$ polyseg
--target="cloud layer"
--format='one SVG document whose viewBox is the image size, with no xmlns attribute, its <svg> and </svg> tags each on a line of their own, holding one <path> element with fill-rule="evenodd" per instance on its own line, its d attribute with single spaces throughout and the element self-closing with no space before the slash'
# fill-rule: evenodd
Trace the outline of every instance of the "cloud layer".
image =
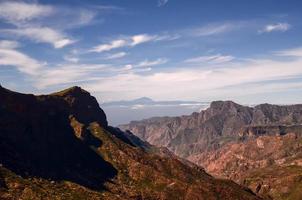
<svg viewBox="0 0 302 200">
<path fill-rule="evenodd" d="M 84 85 L 90 90 L 104 94 L 110 93 L 110 97 L 118 98 L 118 94 L 123 94 L 128 98 L 132 98 L 147 95 L 154 98 L 171 99 L 179 99 L 185 97 L 189 97 L 199 99 L 204 96 L 209 97 L 222 97 L 223 92 L 229 91 L 228 95 L 239 96 L 243 93 L 238 93 L 238 89 L 243 87 L 244 84 L 247 84 L 244 90 L 244 96 L 255 91 L 256 83 L 259 85 L 257 89 L 257 93 L 267 92 L 269 88 L 276 88 L 281 83 L 271 83 L 268 85 L 262 82 L 273 81 L 277 81 L 291 79 L 302 75 L 302 56 L 297 56 L 293 59 L 288 61 L 268 60 L 263 60 L 259 59 L 242 61 L 241 63 L 228 63 L 225 67 L 206 69 L 203 67 L 188 68 L 184 67 L 180 69 L 167 72 L 158 72 L 146 75 L 141 75 L 133 73 L 121 74 L 115 76 L 103 78 L 93 83 Z M 301 85 L 301 83 L 289 84 L 284 83 L 280 90 L 286 90 Z M 282 51 L 284 55 L 300 55 L 300 49 Z M 255 88 L 249 91 L 249 87 Z M 222 89 L 228 87 L 233 89 Z"/>
</svg>

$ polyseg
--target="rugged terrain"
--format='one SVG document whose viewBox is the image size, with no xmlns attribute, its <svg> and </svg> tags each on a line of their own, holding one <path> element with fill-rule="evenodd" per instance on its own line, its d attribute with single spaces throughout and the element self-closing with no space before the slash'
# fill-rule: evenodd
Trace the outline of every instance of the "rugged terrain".
<svg viewBox="0 0 302 200">
<path fill-rule="evenodd" d="M 19 199 L 108 199 L 112 200 L 117 199 L 163 199 L 191 199 L 261 199 L 248 189 L 231 181 L 214 178 L 206 173 L 203 169 L 191 163 L 179 159 L 166 149 L 156 148 L 140 140 L 130 132 L 123 132 L 116 128 L 108 126 L 106 116 L 94 97 L 79 87 L 73 87 L 54 94 L 36 96 L 29 94 L 22 94 L 10 91 L 0 86 L 0 199 L 8 200 Z"/>
<path fill-rule="evenodd" d="M 250 187 L 254 192 L 258 193 L 267 198 L 282 199 L 302 199 L 302 176 L 301 172 L 302 168 L 301 162 L 302 156 L 302 105 L 293 105 L 283 106 L 264 104 L 253 107 L 242 106 L 231 101 L 218 101 L 212 102 L 209 108 L 199 113 L 194 113 L 188 116 L 174 117 L 161 117 L 131 122 L 130 124 L 119 126 L 125 130 L 129 130 L 139 137 L 157 146 L 165 146 L 176 154 L 193 162 L 205 168 L 207 172 L 218 177 L 229 178 L 237 182 Z"/>
</svg>

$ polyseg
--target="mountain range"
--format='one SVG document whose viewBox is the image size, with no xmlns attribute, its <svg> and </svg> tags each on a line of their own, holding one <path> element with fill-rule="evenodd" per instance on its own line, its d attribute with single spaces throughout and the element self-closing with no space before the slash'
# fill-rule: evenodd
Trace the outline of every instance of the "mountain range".
<svg viewBox="0 0 302 200">
<path fill-rule="evenodd" d="M 155 199 L 168 200 L 182 199 L 193 200 L 243 199 L 248 200 L 261 199 L 246 187 L 229 180 L 215 178 L 204 171 L 204 169 L 188 161 L 178 157 L 165 148 L 159 148 L 141 140 L 129 131 L 124 132 L 119 129 L 108 125 L 106 114 L 100 107 L 96 99 L 80 87 L 74 87 L 55 93 L 37 96 L 30 94 L 23 94 L 11 91 L 0 86 L 0 199 L 6 200 L 17 199 L 44 199 L 48 200 L 59 199 L 88 199 L 151 200 Z"/>
<path fill-rule="evenodd" d="M 175 154 L 196 164 L 205 168 L 205 170 L 216 177 L 223 178 L 227 178 L 249 187 L 256 193 L 264 198 L 273 199 L 302 199 L 302 109 L 302 105 L 277 105 L 263 104 L 252 107 L 244 106 L 238 104 L 231 101 L 216 101 L 211 103 L 210 107 L 200 112 L 195 112 L 190 115 L 177 117 L 157 117 L 139 121 L 134 121 L 128 124 L 119 126 L 122 130 L 129 130 L 142 139 L 150 143 L 159 147 L 166 147 Z"/>
</svg>

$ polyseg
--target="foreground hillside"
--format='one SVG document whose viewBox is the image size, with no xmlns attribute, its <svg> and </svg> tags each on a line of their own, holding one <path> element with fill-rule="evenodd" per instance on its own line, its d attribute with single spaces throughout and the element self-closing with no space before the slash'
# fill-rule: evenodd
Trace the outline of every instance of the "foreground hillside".
<svg viewBox="0 0 302 200">
<path fill-rule="evenodd" d="M 167 147 L 176 154 L 193 162 L 205 168 L 207 172 L 218 177 L 228 178 L 245 185 L 249 187 L 255 192 L 265 197 L 276 199 L 302 199 L 302 117 L 302 105 L 278 106 L 276 105 L 264 104 L 253 107 L 242 106 L 230 101 L 223 102 L 218 101 L 212 103 L 209 108 L 199 113 L 194 113 L 190 116 L 154 118 L 130 123 L 131 124 L 121 126 L 122 129 L 129 130 L 139 137 L 155 145 Z"/>
<path fill-rule="evenodd" d="M 95 98 L 77 86 L 54 94 L 37 96 L 17 93 L 0 87 L 0 199 L 80 199 L 171 199 L 260 199 L 249 190 L 231 181 L 216 179 L 209 175 L 201 168 L 187 162 L 183 162 L 164 149 L 157 149 L 141 141 L 129 132 L 125 133 L 115 128 L 108 126 L 105 114 L 99 106 Z"/>
</svg>

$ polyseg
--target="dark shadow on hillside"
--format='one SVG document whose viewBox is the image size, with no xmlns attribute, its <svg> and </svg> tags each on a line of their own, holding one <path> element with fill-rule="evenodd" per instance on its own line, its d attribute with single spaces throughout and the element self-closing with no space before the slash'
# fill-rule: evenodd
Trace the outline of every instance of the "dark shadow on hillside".
<svg viewBox="0 0 302 200">
<path fill-rule="evenodd" d="M 2 174 L 1 170 L 2 170 L 0 167 L 0 191 L 2 189 L 6 189 L 7 188 L 5 180 L 3 175 Z"/>
<path fill-rule="evenodd" d="M 24 104 L 28 104 L 25 111 L 21 109 L 20 111 L 13 110 L 4 106 L 0 107 L 0 161 L 4 166 L 22 177 L 40 177 L 46 179 L 57 181 L 67 180 L 89 188 L 95 190 L 100 190 L 105 189 L 103 183 L 116 176 L 117 170 L 111 164 L 107 162 L 99 155 L 89 147 L 91 141 L 95 147 L 103 142 L 96 138 L 90 138 L 89 143 L 83 142 L 75 136 L 69 122 L 68 113 L 63 110 L 58 109 L 55 102 L 45 105 L 41 105 L 36 102 L 30 103 L 25 100 Z"/>
<path fill-rule="evenodd" d="M 142 140 L 138 137 L 136 136 L 130 131 L 129 130 L 123 131 L 120 129 L 115 127 L 109 126 L 107 128 L 110 133 L 125 143 L 126 143 L 134 147 L 138 147 L 142 150 L 148 151 L 152 147 L 149 143 Z"/>
<path fill-rule="evenodd" d="M 108 126 L 108 128 L 107 128 L 110 133 L 122 141 L 134 147 L 136 146 L 126 135 L 126 133 L 125 133 L 118 128 L 112 127 L 113 126 Z"/>
</svg>

